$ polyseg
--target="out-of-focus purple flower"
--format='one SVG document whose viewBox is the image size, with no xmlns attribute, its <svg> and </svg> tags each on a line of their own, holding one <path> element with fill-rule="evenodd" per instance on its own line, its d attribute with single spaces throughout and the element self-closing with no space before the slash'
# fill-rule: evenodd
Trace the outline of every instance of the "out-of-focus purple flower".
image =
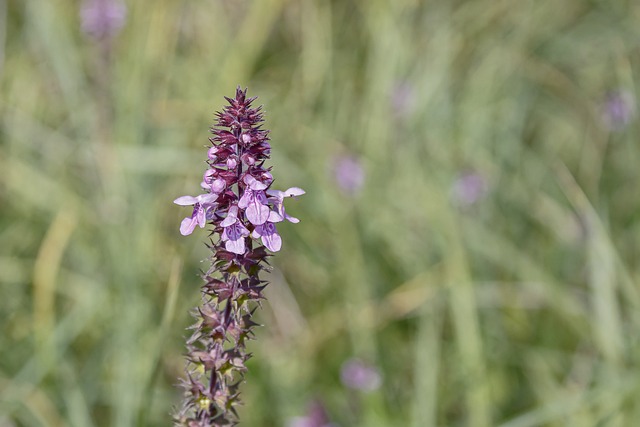
<svg viewBox="0 0 640 427">
<path fill-rule="evenodd" d="M 350 196 L 354 196 L 358 194 L 364 185 L 365 177 L 365 172 L 359 159 L 352 155 L 344 155 L 334 158 L 333 165 L 333 173 L 339 188 L 346 194 Z"/>
<path fill-rule="evenodd" d="M 391 105 L 393 113 L 398 119 L 402 119 L 411 115 L 415 109 L 416 101 L 416 97 L 415 88 L 409 82 L 399 82 L 394 85 L 391 94 Z"/>
<path fill-rule="evenodd" d="M 636 104 L 634 96 L 629 91 L 616 91 L 614 92 L 610 92 L 606 97 L 602 106 L 602 120 L 609 130 L 620 130 L 628 125 L 636 114 Z"/>
<path fill-rule="evenodd" d="M 314 400 L 309 404 L 306 415 L 302 417 L 297 417 L 293 418 L 287 423 L 287 427 L 335 427 L 335 424 L 329 422 L 329 418 L 323 404 L 318 400 Z"/>
<path fill-rule="evenodd" d="M 106 39 L 115 37 L 124 25 L 126 20 L 126 14 L 127 10 L 125 4 L 120 0 L 84 0 L 80 7 L 81 29 L 88 35 L 96 39 Z"/>
<path fill-rule="evenodd" d="M 216 206 L 215 199 L 216 201 L 216 196 L 211 194 L 202 194 L 195 197 L 191 196 L 183 196 L 174 200 L 175 204 L 183 206 L 194 205 L 194 208 L 191 217 L 184 218 L 180 226 L 180 231 L 182 235 L 187 235 L 191 234 L 197 225 L 201 228 L 205 227 L 208 211 Z"/>
<path fill-rule="evenodd" d="M 480 174 L 476 172 L 467 172 L 458 176 L 453 183 L 451 191 L 451 195 L 453 202 L 459 206 L 468 207 L 474 204 L 486 195 L 488 189 L 488 185 L 484 177 Z"/>
<path fill-rule="evenodd" d="M 341 381 L 345 386 L 355 390 L 369 392 L 377 390 L 380 386 L 382 382 L 381 376 L 378 370 L 373 366 L 358 359 L 350 359 L 344 363 L 341 370 Z"/>
</svg>

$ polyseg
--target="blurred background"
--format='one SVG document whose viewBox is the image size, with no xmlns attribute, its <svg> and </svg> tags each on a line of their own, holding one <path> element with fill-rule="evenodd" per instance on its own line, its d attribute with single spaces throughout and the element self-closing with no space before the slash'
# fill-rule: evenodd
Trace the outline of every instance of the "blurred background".
<svg viewBox="0 0 640 427">
<path fill-rule="evenodd" d="M 636 100 L 640 73 L 640 2 L 620 0 L 454 0 L 432 1 L 406 0 L 0 0 L 0 426 L 170 426 L 170 409 L 182 399 L 176 380 L 182 374 L 185 330 L 190 324 L 189 309 L 199 303 L 199 269 L 206 267 L 205 229 L 183 238 L 177 228 L 188 210 L 171 204 L 177 196 L 198 193 L 214 113 L 240 84 L 265 105 L 277 188 L 303 187 L 308 193 L 286 207 L 301 223 L 280 225 L 285 247 L 274 258 L 267 301 L 257 315 L 260 323 L 243 392 L 242 425 L 264 427 L 504 426 L 640 426 L 640 150 Z"/>
</svg>

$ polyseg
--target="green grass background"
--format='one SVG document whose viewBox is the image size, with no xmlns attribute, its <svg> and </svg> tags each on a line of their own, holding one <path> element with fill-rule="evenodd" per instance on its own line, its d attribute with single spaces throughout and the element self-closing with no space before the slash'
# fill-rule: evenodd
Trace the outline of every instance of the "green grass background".
<svg viewBox="0 0 640 427">
<path fill-rule="evenodd" d="M 96 44 L 81 33 L 77 0 L 0 0 L 0 426 L 170 426 L 169 412 L 181 397 L 174 385 L 182 371 L 183 336 L 198 297 L 206 231 L 183 238 L 177 228 L 188 210 L 171 204 L 175 197 L 198 192 L 213 114 L 240 83 L 266 107 L 276 187 L 302 186 L 308 193 L 287 207 L 302 223 L 280 225 L 285 247 L 273 260 L 274 268 L 247 376 L 241 417 L 245 426 L 284 426 L 314 399 L 322 400 L 334 422 L 343 427 L 422 426 L 640 426 L 640 146 L 637 120 L 614 132 L 604 125 L 601 112 L 607 92 L 623 89 L 635 96 L 640 75 L 640 2 L 619 0 L 387 0 L 129 0 L 127 23 L 114 42 L 110 61 L 104 61 Z M 339 378 L 341 363 L 355 356 L 376 365 L 384 378 L 381 389 L 368 394 L 346 390 Z M 331 172 L 333 159 L 347 152 L 360 156 L 367 176 L 362 192 L 354 198 L 341 193 Z M 451 189 L 460 173 L 471 170 L 483 176 L 489 189 L 481 200 L 466 209 L 452 202 Z M 394 95 L 409 87 L 406 110 L 394 109 Z"/>
</svg>

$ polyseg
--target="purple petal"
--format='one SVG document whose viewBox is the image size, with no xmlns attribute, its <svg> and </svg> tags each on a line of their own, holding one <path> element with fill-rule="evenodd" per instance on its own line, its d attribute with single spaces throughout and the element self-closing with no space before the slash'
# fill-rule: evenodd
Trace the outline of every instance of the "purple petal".
<svg viewBox="0 0 640 427">
<path fill-rule="evenodd" d="M 229 157 L 226 162 L 226 164 L 227 168 L 232 169 L 236 168 L 237 164 L 238 163 L 236 158 L 230 157 Z"/>
<path fill-rule="evenodd" d="M 282 245 L 282 240 L 278 233 L 274 231 L 274 233 L 267 235 L 263 235 L 261 239 L 263 244 L 272 252 L 276 252 L 280 250 Z"/>
<path fill-rule="evenodd" d="M 195 197 L 189 196 L 182 196 L 174 200 L 174 203 L 178 205 L 184 206 L 193 205 L 197 203 L 197 199 Z"/>
<path fill-rule="evenodd" d="M 213 180 L 213 176 L 215 175 L 215 171 L 213 169 L 209 169 L 204 173 L 203 177 L 203 181 L 208 184 L 210 184 Z"/>
<path fill-rule="evenodd" d="M 245 250 L 245 246 L 244 237 L 249 235 L 248 230 L 242 225 L 238 222 L 229 227 L 225 228 L 221 237 L 224 242 L 225 240 L 225 248 L 229 251 L 238 254 L 244 254 Z"/>
<path fill-rule="evenodd" d="M 204 228 L 204 227 L 206 223 L 206 212 L 205 208 L 201 205 L 197 205 L 197 206 L 194 210 L 194 215 L 200 228 Z"/>
<path fill-rule="evenodd" d="M 274 224 L 270 222 L 265 223 L 267 224 L 256 226 L 251 236 L 255 238 L 261 237 L 262 244 L 268 249 L 273 252 L 279 251 L 282 245 L 282 241 L 280 237 Z"/>
<path fill-rule="evenodd" d="M 284 218 L 277 212 L 275 211 L 270 211 L 267 221 L 271 223 L 275 223 L 283 221 Z"/>
<path fill-rule="evenodd" d="M 282 201 L 284 197 L 285 193 L 279 190 L 267 190 L 266 193 L 270 196 L 274 197 L 280 201 Z"/>
<path fill-rule="evenodd" d="M 269 217 L 270 211 L 269 207 L 258 202 L 254 199 L 247 208 L 245 212 L 247 218 L 252 224 L 257 225 L 264 224 Z"/>
<path fill-rule="evenodd" d="M 224 179 L 220 178 L 218 178 L 211 183 L 211 191 L 214 193 L 219 193 L 223 191 L 226 186 L 226 183 Z"/>
<path fill-rule="evenodd" d="M 267 188 L 267 186 L 254 178 L 253 176 L 249 175 L 245 175 L 244 179 L 243 179 L 245 183 L 249 186 L 249 188 L 255 191 L 263 190 Z"/>
<path fill-rule="evenodd" d="M 300 196 L 306 193 L 305 191 L 300 188 L 296 187 L 291 187 L 284 192 L 284 196 L 287 197 L 293 197 Z"/>
<path fill-rule="evenodd" d="M 240 239 L 245 236 L 248 236 L 249 234 L 248 230 L 241 223 L 237 222 L 231 226 L 224 229 L 229 240 L 236 240 Z"/>
<path fill-rule="evenodd" d="M 197 200 L 200 204 L 205 205 L 209 205 L 213 204 L 217 200 L 218 196 L 217 194 L 205 193 L 207 194 L 202 194 L 196 197 Z"/>
<path fill-rule="evenodd" d="M 237 219 L 238 207 L 236 206 L 232 206 L 229 210 L 227 217 L 219 224 L 223 227 L 228 227 L 236 223 Z"/>
<path fill-rule="evenodd" d="M 244 209 L 248 206 L 253 195 L 253 191 L 251 190 L 246 190 L 243 194 L 238 203 L 238 207 Z"/>
<path fill-rule="evenodd" d="M 301 221 L 298 218 L 290 216 L 291 215 L 286 214 L 286 211 L 285 213 L 285 217 L 289 222 L 294 223 L 298 223 Z"/>
<path fill-rule="evenodd" d="M 189 217 L 182 219 L 182 221 L 180 227 L 180 233 L 185 236 L 191 234 L 194 230 L 197 222 L 195 218 Z"/>
<path fill-rule="evenodd" d="M 229 240 L 225 242 L 225 247 L 227 251 L 241 255 L 244 254 L 245 250 L 245 243 L 243 238 L 241 238 L 237 240 Z"/>
</svg>

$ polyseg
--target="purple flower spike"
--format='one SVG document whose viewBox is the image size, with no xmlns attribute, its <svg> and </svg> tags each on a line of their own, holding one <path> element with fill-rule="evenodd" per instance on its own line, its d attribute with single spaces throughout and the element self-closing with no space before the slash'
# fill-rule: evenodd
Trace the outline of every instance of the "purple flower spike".
<svg viewBox="0 0 640 427">
<path fill-rule="evenodd" d="M 282 248 L 282 240 L 274 224 L 286 219 L 292 222 L 299 222 L 284 211 L 283 199 L 304 194 L 303 190 L 293 187 L 284 192 L 270 189 L 273 179 L 270 169 L 263 166 L 271 150 L 267 131 L 262 129 L 263 116 L 260 108 L 250 107 L 255 98 L 246 98 L 246 92 L 238 88 L 234 98 L 227 98 L 229 105 L 218 113 L 207 155 L 209 167 L 203 176 L 201 186 L 205 193 L 197 196 L 184 196 L 175 200 L 176 205 L 193 206 L 193 214 L 181 222 L 180 230 L 183 235 L 191 234 L 197 225 L 203 228 L 208 221 L 212 228 L 212 265 L 203 276 L 202 303 L 194 312 L 196 319 L 191 337 L 187 341 L 187 363 L 185 377 L 182 381 L 185 397 L 183 404 L 174 416 L 175 425 L 182 427 L 215 427 L 237 425 L 236 407 L 240 402 L 238 389 L 247 370 L 245 364 L 250 356 L 245 347 L 245 342 L 253 337 L 252 328 L 257 325 L 250 318 L 264 296 L 262 292 L 267 283 L 259 275 L 267 266 L 268 251 L 277 252 Z"/>
</svg>

